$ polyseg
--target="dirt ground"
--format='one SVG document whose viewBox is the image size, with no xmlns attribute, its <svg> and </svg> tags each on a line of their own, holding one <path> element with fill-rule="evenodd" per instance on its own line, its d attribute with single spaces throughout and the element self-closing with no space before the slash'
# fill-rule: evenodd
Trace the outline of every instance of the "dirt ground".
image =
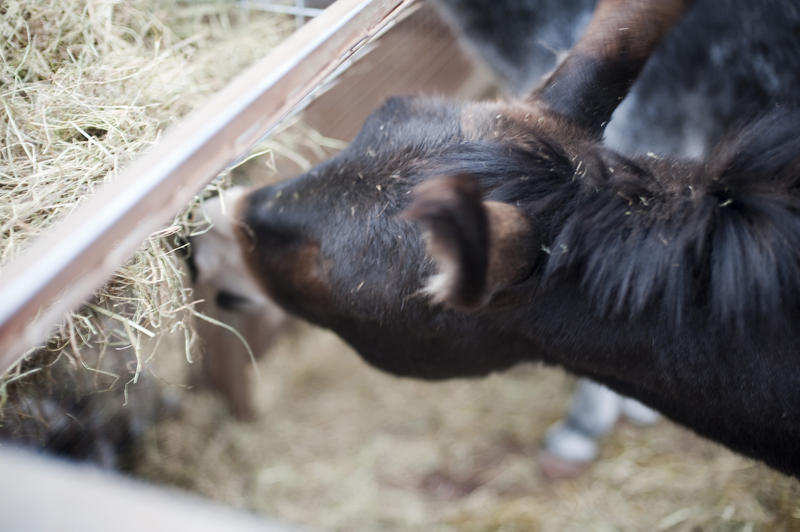
<svg viewBox="0 0 800 532">
<path fill-rule="evenodd" d="M 281 339 L 259 366 L 261 377 L 254 383 L 258 419 L 250 424 L 232 420 L 221 401 L 205 392 L 186 392 L 181 416 L 154 426 L 140 446 L 136 473 L 150 479 L 199 492 L 211 498 L 312 529 L 354 531 L 391 530 L 557 531 L 566 530 L 800 530 L 800 484 L 729 452 L 665 421 L 644 430 L 623 423 L 603 445 L 601 459 L 578 479 L 553 483 L 545 480 L 537 470 L 536 459 L 544 430 L 565 411 L 574 382 L 561 371 L 530 365 L 484 379 L 428 383 L 393 377 L 370 368 L 332 333 L 301 325 Z"/>
</svg>

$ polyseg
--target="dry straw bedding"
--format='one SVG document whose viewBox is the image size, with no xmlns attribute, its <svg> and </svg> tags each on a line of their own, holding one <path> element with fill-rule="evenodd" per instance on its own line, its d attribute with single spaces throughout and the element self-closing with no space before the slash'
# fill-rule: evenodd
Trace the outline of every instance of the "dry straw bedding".
<svg viewBox="0 0 800 532">
<path fill-rule="evenodd" d="M 228 417 L 223 403 L 209 394 L 190 394 L 183 417 L 163 421 L 140 440 L 137 473 L 152 479 L 194 490 L 210 497 L 314 530 L 365 531 L 547 531 L 678 531 L 693 532 L 800 531 L 800 483 L 664 421 L 653 427 L 639 428 L 623 423 L 602 444 L 600 460 L 577 479 L 548 483 L 537 470 L 536 459 L 546 428 L 566 412 L 574 383 L 560 370 L 527 366 L 481 379 L 458 379 L 434 383 L 396 377 L 373 370 L 330 332 L 302 328 L 294 335 L 284 337 L 260 364 L 261 379 L 254 395 L 257 421 L 245 424 Z"/>
<path fill-rule="evenodd" d="M 101 183 L 110 179 L 135 156 L 157 141 L 163 130 L 191 110 L 203 104 L 206 98 L 295 29 L 293 18 L 243 10 L 234 1 L 130 0 L 7 0 L 0 3 L 0 239 L 0 268 L 20 253 L 31 240 L 71 211 Z M 134 256 L 83 309 L 65 318 L 59 333 L 35 357 L 3 377 L 0 388 L 4 398 L 6 383 L 61 356 L 79 368 L 88 350 L 134 353 L 137 369 L 152 351 L 153 340 L 166 330 L 183 329 L 187 354 L 194 337 L 189 324 L 193 301 L 176 250 L 177 238 L 203 229 L 202 219 L 192 221 L 189 205 L 166 227 L 149 238 Z M 291 151 L 291 146 L 273 144 L 269 147 Z"/>
</svg>

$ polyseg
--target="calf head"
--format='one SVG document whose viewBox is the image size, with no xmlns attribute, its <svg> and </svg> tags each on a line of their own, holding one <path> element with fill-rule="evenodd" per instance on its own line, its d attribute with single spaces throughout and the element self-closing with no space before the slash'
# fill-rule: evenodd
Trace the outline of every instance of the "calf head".
<svg viewBox="0 0 800 532">
<path fill-rule="evenodd" d="M 248 264 L 268 294 L 287 310 L 317 324 L 335 330 L 374 364 L 393 372 L 432 378 L 481 373 L 516 362 L 526 341 L 501 324 L 483 319 L 484 314 L 515 307 L 514 299 L 528 296 L 515 291 L 530 274 L 539 249 L 527 218 L 513 204 L 522 198 L 511 184 L 531 175 L 530 160 L 535 160 L 547 175 L 551 164 L 536 151 L 525 148 L 530 142 L 523 130 L 535 116 L 516 107 L 496 104 L 456 104 L 439 100 L 393 98 L 371 116 L 354 142 L 337 156 L 296 179 L 252 192 L 236 206 L 243 223 L 239 236 Z M 492 350 L 497 340 L 521 348 L 501 355 Z M 499 140 L 499 135 L 515 129 L 519 138 Z M 475 353 L 466 362 L 464 352 Z M 408 209 L 415 197 L 421 200 Z"/>
<path fill-rule="evenodd" d="M 536 295 L 555 227 L 570 207 L 575 188 L 588 185 L 581 178 L 599 173 L 614 156 L 597 146 L 605 123 L 634 80 L 650 52 L 689 2 L 602 0 L 584 37 L 553 75 L 525 101 L 513 103 L 460 103 L 424 98 L 393 98 L 369 118 L 355 141 L 338 155 L 296 179 L 252 192 L 237 202 L 237 237 L 251 273 L 259 280 L 262 289 L 288 311 L 337 332 L 370 362 L 393 373 L 431 378 L 484 374 L 528 358 L 549 358 L 525 326 L 527 309 Z"/>
<path fill-rule="evenodd" d="M 247 270 L 240 252 L 230 244 L 235 241 L 236 220 L 232 218 L 232 206 L 244 194 L 244 189 L 234 189 L 227 192 L 225 199 L 218 197 L 206 201 L 203 209 L 204 215 L 212 225 L 202 234 L 192 238 L 192 254 L 188 263 L 192 272 L 192 289 L 197 302 L 195 324 L 199 336 L 202 355 L 202 373 L 196 376 L 199 384 L 207 385 L 219 392 L 226 400 L 233 415 L 241 420 L 254 418 L 254 410 L 251 402 L 249 371 L 255 357 L 261 356 L 286 325 L 287 315 L 264 294 L 253 275 Z"/>
</svg>

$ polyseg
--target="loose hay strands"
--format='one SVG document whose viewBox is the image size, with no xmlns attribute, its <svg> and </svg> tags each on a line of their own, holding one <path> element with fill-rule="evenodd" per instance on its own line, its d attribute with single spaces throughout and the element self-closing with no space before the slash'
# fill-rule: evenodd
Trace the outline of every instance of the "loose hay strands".
<svg viewBox="0 0 800 532">
<path fill-rule="evenodd" d="M 231 333 L 241 342 L 245 349 L 251 362 L 256 377 L 258 381 L 261 381 L 261 374 L 257 364 L 255 355 L 247 341 L 236 329 L 225 323 L 208 316 L 201 313 L 195 313 L 195 316 L 199 319 L 206 321 L 226 330 Z"/>
<path fill-rule="evenodd" d="M 64 310 L 78 303 L 104 275 L 108 274 L 168 213 L 178 209 L 210 175 L 219 171 L 257 141 L 258 137 L 277 128 L 280 122 L 306 101 L 324 81 L 368 42 L 369 38 L 387 27 L 414 0 L 340 0 L 321 17 L 286 41 L 271 54 L 251 68 L 173 130 L 160 143 L 132 165 L 110 186 L 105 187 L 54 231 L 39 240 L 22 259 L 10 265 L 6 284 L 0 282 L 5 307 L 0 307 L 0 351 L 19 351 L 34 341 Z M 0 353 L 0 369 L 8 365 L 7 357 Z M 67 243 L 70 238 L 79 238 L 77 244 Z"/>
<path fill-rule="evenodd" d="M 234 3 L 221 1 L 135 0 L 123 2 L 108 0 L 8 0 L 0 4 L 0 196 L 0 268 L 9 263 L 34 239 L 71 211 L 100 184 L 108 180 L 138 154 L 158 141 L 164 128 L 203 103 L 208 96 L 293 31 L 295 22 L 289 17 L 242 11 Z M 190 235 L 203 221 L 192 221 L 187 207 L 164 229 L 152 235 L 85 307 L 67 317 L 58 334 L 46 344 L 51 356 L 34 360 L 3 375 L 0 386 L 36 373 L 30 369 L 69 350 L 71 359 L 80 359 L 81 351 L 95 346 L 141 346 L 140 338 L 151 337 L 189 319 L 191 299 L 177 253 L 176 237 Z M 187 351 L 191 346 L 192 328 L 184 323 Z M 293 140 L 284 136 L 284 150 L 294 151 Z"/>
</svg>

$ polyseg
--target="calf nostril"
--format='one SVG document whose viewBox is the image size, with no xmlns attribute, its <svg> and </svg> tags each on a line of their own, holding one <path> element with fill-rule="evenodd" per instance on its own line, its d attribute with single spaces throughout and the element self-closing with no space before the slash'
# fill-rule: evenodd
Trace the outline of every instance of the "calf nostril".
<svg viewBox="0 0 800 532">
<path fill-rule="evenodd" d="M 242 295 L 223 290 L 217 293 L 215 300 L 216 305 L 220 308 L 231 311 L 241 310 L 241 308 L 252 302 L 250 299 Z"/>
<path fill-rule="evenodd" d="M 275 192 L 268 190 L 254 192 L 244 213 L 244 221 L 257 245 L 266 249 L 285 248 L 305 242 L 302 229 L 307 223 L 308 214 L 293 206 L 286 206 L 279 202 L 274 200 Z"/>
</svg>

